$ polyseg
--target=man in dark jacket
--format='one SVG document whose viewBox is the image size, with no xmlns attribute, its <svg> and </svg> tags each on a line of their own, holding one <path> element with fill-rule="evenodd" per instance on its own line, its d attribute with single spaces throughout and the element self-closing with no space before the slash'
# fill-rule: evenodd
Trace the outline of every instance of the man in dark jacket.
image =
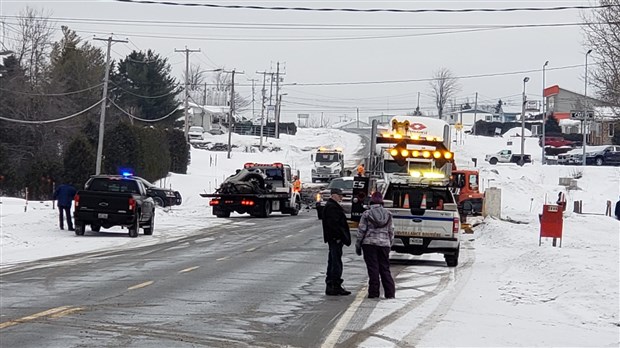
<svg viewBox="0 0 620 348">
<path fill-rule="evenodd" d="M 322 221 L 324 241 L 329 247 L 328 262 L 326 276 L 326 295 L 348 295 L 352 293 L 346 290 L 342 285 L 343 281 L 342 276 L 343 269 L 342 256 L 343 245 L 351 246 L 351 236 L 345 213 L 343 207 L 338 203 L 342 201 L 343 195 L 342 189 L 334 188 L 330 191 L 331 197 L 327 202 L 324 208 Z"/>
<path fill-rule="evenodd" d="M 616 203 L 615 208 L 615 216 L 619 221 L 620 219 L 620 200 Z"/>
<path fill-rule="evenodd" d="M 73 223 L 71 217 L 71 208 L 72 202 L 77 191 L 73 186 L 66 184 L 62 184 L 54 191 L 53 199 L 57 201 L 59 212 L 59 219 L 60 229 L 64 231 L 64 223 L 63 214 L 66 214 L 67 223 L 69 230 L 72 231 L 74 230 Z"/>
</svg>

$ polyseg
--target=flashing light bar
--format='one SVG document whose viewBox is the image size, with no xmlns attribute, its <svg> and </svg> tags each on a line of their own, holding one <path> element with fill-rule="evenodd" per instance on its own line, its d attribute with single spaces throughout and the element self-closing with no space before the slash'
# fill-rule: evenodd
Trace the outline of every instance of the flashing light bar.
<svg viewBox="0 0 620 348">
<path fill-rule="evenodd" d="M 392 132 L 386 132 L 381 134 L 381 136 L 385 138 L 404 139 L 420 140 L 425 141 L 430 141 L 443 142 L 443 138 L 438 136 L 434 136 L 430 135 L 426 136 L 418 134 L 404 135 L 400 133 Z"/>
<path fill-rule="evenodd" d="M 398 147 L 394 147 L 387 150 L 389 154 L 393 157 L 395 157 L 418 158 L 430 159 L 431 157 L 435 159 L 442 159 L 451 160 L 454 156 L 452 152 L 448 151 L 443 151 L 435 150 L 437 151 L 425 150 L 411 150 Z"/>
<path fill-rule="evenodd" d="M 261 167 L 274 167 L 282 168 L 283 166 L 283 164 L 279 162 L 269 164 L 267 163 L 258 163 L 248 162 L 244 164 L 244 168 Z"/>
<path fill-rule="evenodd" d="M 412 170 L 409 175 L 415 178 L 438 179 L 444 179 L 446 174 L 439 172 L 425 171 L 425 172 L 418 171 Z"/>
</svg>

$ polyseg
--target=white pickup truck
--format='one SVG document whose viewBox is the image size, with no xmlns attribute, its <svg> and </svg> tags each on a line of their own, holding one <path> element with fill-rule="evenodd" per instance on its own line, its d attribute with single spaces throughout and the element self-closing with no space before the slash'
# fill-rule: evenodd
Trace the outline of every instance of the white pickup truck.
<svg viewBox="0 0 620 348">
<path fill-rule="evenodd" d="M 384 199 L 386 207 L 393 215 L 395 235 L 392 251 L 417 255 L 428 253 L 439 253 L 443 254 L 448 267 L 456 267 L 458 263 L 460 244 L 461 225 L 457 205 L 452 194 L 447 185 L 425 184 L 413 184 L 403 176 L 403 182 L 391 182 L 387 188 Z"/>
<path fill-rule="evenodd" d="M 493 154 L 487 154 L 485 157 L 485 161 L 489 162 L 492 166 L 498 163 L 516 163 L 518 164 L 531 163 L 531 155 L 527 154 L 523 154 L 523 162 L 521 162 L 521 154 L 514 153 L 510 150 L 505 149 Z"/>
</svg>

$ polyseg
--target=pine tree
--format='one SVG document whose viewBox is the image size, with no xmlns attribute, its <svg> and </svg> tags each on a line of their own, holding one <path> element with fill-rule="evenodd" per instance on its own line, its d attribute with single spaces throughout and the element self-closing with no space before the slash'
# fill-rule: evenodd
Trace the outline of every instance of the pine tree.
<svg viewBox="0 0 620 348">
<path fill-rule="evenodd" d="M 85 136 L 81 135 L 77 135 L 72 141 L 65 152 L 63 161 L 64 167 L 64 182 L 72 184 L 77 188 L 82 188 L 84 183 L 95 173 L 96 159 L 96 151 Z"/>
</svg>

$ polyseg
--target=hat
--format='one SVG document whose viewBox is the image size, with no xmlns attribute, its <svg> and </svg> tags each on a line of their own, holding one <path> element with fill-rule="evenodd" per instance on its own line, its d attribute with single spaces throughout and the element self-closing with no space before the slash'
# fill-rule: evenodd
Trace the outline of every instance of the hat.
<svg viewBox="0 0 620 348">
<path fill-rule="evenodd" d="M 330 191 L 331 194 L 334 194 L 343 195 L 343 193 L 342 189 L 338 188 L 332 188 Z"/>
<path fill-rule="evenodd" d="M 370 203 L 373 204 L 383 204 L 383 197 L 381 193 L 377 191 L 375 191 L 371 196 Z"/>
</svg>

